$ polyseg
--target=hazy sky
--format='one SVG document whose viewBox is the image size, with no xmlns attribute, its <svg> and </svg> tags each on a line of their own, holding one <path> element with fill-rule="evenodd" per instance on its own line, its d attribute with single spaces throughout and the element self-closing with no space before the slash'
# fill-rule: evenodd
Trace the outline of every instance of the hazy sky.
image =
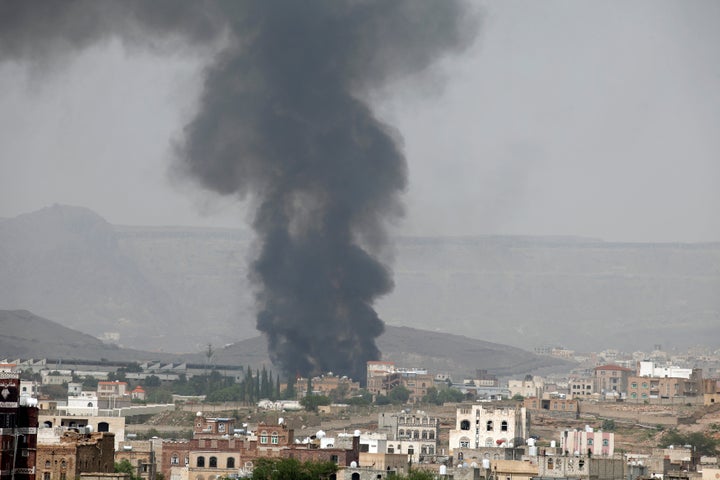
<svg viewBox="0 0 720 480">
<path fill-rule="evenodd" d="M 484 12 L 483 29 L 474 47 L 460 55 L 446 58 L 421 78 L 404 79 L 372 96 L 379 115 L 402 135 L 410 171 L 406 218 L 397 228 L 398 233 L 442 235 L 503 234 L 578 235 L 630 241 L 720 241 L 720 29 L 720 1 L 515 1 L 478 2 Z M 116 224 L 241 226 L 245 224 L 244 202 L 209 195 L 191 185 L 169 179 L 172 145 L 191 116 L 199 94 L 205 61 L 199 53 L 160 57 L 110 41 L 56 62 L 53 68 L 6 63 L 0 66 L 0 217 L 10 217 L 56 203 L 87 206 Z"/>
</svg>

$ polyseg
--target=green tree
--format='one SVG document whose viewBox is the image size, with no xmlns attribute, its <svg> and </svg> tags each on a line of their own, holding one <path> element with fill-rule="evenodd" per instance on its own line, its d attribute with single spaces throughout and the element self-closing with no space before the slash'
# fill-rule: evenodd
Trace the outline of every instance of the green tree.
<svg viewBox="0 0 720 480">
<path fill-rule="evenodd" d="M 144 382 L 143 382 L 146 387 L 157 387 L 161 385 L 161 381 L 159 377 L 155 375 L 150 375 L 145 378 Z"/>
<path fill-rule="evenodd" d="M 604 419 L 602 422 L 602 427 L 601 425 L 602 430 L 609 431 L 614 431 L 616 427 L 615 422 L 613 419 Z"/>
<path fill-rule="evenodd" d="M 372 402 L 372 394 L 365 389 L 361 389 L 357 394 L 349 398 L 347 401 L 350 405 L 363 406 L 370 405 Z"/>
<path fill-rule="evenodd" d="M 398 385 L 389 392 L 387 396 L 392 404 L 403 404 L 407 403 L 411 393 L 408 389 L 401 385 Z"/>
<path fill-rule="evenodd" d="M 288 459 L 258 458 L 255 463 L 252 476 L 252 480 L 315 480 L 327 478 L 338 471 L 338 467 L 335 463 L 329 462 L 301 462 L 296 459 Z"/>
<path fill-rule="evenodd" d="M 286 399 L 292 400 L 296 399 L 297 393 L 296 395 L 295 382 L 296 380 L 294 376 L 290 375 L 289 374 L 287 382 L 287 386 L 283 394 L 283 398 Z"/>
<path fill-rule="evenodd" d="M 666 432 L 662 435 L 660 446 L 665 447 L 672 445 L 691 445 L 695 452 L 704 456 L 713 456 L 717 454 L 720 444 L 720 440 L 714 438 L 702 432 L 694 432 L 683 434 L 674 429 Z"/>
<path fill-rule="evenodd" d="M 142 480 L 140 476 L 136 475 L 135 469 L 131 463 L 128 459 L 124 459 L 119 462 L 114 463 L 114 471 L 117 473 L 124 473 L 129 475 L 130 480 Z"/>
<path fill-rule="evenodd" d="M 328 405 L 331 403 L 331 399 L 329 397 L 322 395 L 309 395 L 304 397 L 300 400 L 300 404 L 308 411 L 316 412 L 319 406 L 324 405 Z"/>
</svg>

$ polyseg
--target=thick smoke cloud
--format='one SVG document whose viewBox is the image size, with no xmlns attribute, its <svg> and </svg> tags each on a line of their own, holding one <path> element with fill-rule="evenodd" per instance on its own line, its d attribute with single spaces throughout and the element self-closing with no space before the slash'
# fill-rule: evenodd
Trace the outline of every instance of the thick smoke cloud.
<svg viewBox="0 0 720 480">
<path fill-rule="evenodd" d="M 477 26 L 459 2 L 444 0 L 342 1 L 260 1 L 242 2 L 12 2 L 0 3 L 0 43 L 4 58 L 24 59 L 85 47 L 112 35 L 152 48 L 167 48 L 168 41 L 181 39 L 189 44 L 212 41 L 224 35 L 225 46 L 207 70 L 198 114 L 187 126 L 177 151 L 177 168 L 209 189 L 222 194 L 252 195 L 257 207 L 253 224 L 261 245 L 251 274 L 258 287 L 258 329 L 267 335 L 272 359 L 288 372 L 306 375 L 330 370 L 362 379 L 365 362 L 380 357 L 374 339 L 383 332 L 383 323 L 372 307 L 375 298 L 392 290 L 391 272 L 372 255 L 385 241 L 384 223 L 402 212 L 399 196 L 406 186 L 407 166 L 394 132 L 376 118 L 364 98 L 366 93 L 395 77 L 422 71 L 443 52 L 467 46 Z"/>
</svg>

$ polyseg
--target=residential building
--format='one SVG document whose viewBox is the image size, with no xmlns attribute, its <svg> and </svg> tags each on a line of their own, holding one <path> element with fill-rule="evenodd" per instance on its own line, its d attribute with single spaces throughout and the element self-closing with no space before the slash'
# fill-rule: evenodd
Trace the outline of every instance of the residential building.
<svg viewBox="0 0 720 480">
<path fill-rule="evenodd" d="M 614 453 L 614 434 L 610 432 L 595 431 L 589 427 L 584 430 L 565 430 L 561 432 L 560 439 L 560 446 L 562 451 L 574 455 L 583 455 L 588 454 L 598 456 L 612 456 Z"/>
<path fill-rule="evenodd" d="M 355 395 L 360 391 L 360 386 L 359 382 L 355 382 L 346 376 L 338 376 L 331 373 L 329 373 L 312 378 L 311 382 L 312 386 L 312 393 L 332 397 L 345 398 L 349 396 Z M 307 388 L 308 382 L 306 378 L 301 377 L 296 380 L 295 389 L 298 399 L 307 396 Z"/>
<path fill-rule="evenodd" d="M 115 398 L 113 399 L 123 398 L 129 395 L 128 386 L 127 382 L 117 381 L 99 381 L 97 385 L 97 395 L 98 399 L 108 399 Z"/>
<path fill-rule="evenodd" d="M 118 463 L 126 459 L 135 469 L 134 476 L 146 480 L 154 480 L 156 476 L 157 468 L 162 451 L 162 439 L 155 438 L 150 440 L 133 440 L 120 442 L 120 447 L 115 453 L 115 462 Z"/>
<path fill-rule="evenodd" d="M 511 397 L 518 395 L 525 397 L 533 397 L 542 398 L 544 390 L 544 380 L 540 377 L 534 377 L 531 375 L 526 375 L 523 380 L 508 380 L 508 387 Z"/>
<path fill-rule="evenodd" d="M 60 439 L 59 443 L 44 444 L 38 442 L 37 453 L 37 472 L 38 480 L 72 480 L 78 478 L 81 473 L 91 472 L 98 473 L 114 473 L 114 434 L 107 432 L 81 433 L 66 431 Z"/>
<path fill-rule="evenodd" d="M 579 411 L 578 399 L 569 399 L 563 396 L 555 396 L 551 398 L 526 398 L 523 403 L 524 407 L 531 412 L 552 412 L 556 414 L 561 414 L 567 417 L 573 418 L 577 418 Z"/>
<path fill-rule="evenodd" d="M 589 457 L 585 455 L 559 456 L 555 455 L 537 456 L 538 468 L 538 474 L 537 479 L 550 479 L 548 478 L 583 480 L 616 480 L 624 477 L 625 462 L 623 458 L 617 457 Z"/>
<path fill-rule="evenodd" d="M 681 377 L 657 377 L 635 376 L 629 377 L 627 393 L 628 399 L 632 400 L 643 401 L 649 399 L 697 396 L 702 394 L 703 388 L 703 384 L 701 374 L 701 370 L 695 368 L 688 379 Z"/>
<path fill-rule="evenodd" d="M 482 405 L 476 405 L 468 406 L 464 405 L 457 409 L 456 418 L 456 428 L 449 431 L 449 446 L 451 453 L 454 449 L 463 448 L 497 447 L 523 444 L 528 435 L 529 427 L 529 418 L 525 407 L 486 407 Z"/>
<path fill-rule="evenodd" d="M 434 456 L 438 453 L 440 420 L 436 417 L 421 411 L 414 413 L 407 413 L 403 411 L 398 413 L 390 413 L 382 412 L 378 414 L 378 432 L 387 434 L 387 454 L 406 454 L 410 460 L 416 463 L 424 461 L 426 457 Z"/>
<path fill-rule="evenodd" d="M 627 391 L 628 379 L 633 373 L 631 369 L 615 365 L 610 364 L 599 366 L 594 368 L 594 391 L 604 395 L 613 394 L 611 395 L 621 396 Z"/>
<path fill-rule="evenodd" d="M 571 398 L 576 399 L 581 399 L 590 397 L 594 392 L 594 383 L 593 379 L 587 378 L 578 378 L 570 380 L 569 385 L 569 389 Z"/>
<path fill-rule="evenodd" d="M 20 374 L 16 369 L 14 364 L 0 364 L 0 480 L 36 480 L 36 469 L 38 411 L 35 400 L 28 396 L 20 395 Z"/>
<path fill-rule="evenodd" d="M 674 378 L 680 378 L 689 379 L 693 373 L 692 368 L 681 368 L 677 366 L 666 365 L 664 366 L 659 366 L 651 361 L 644 360 L 639 363 L 638 371 L 637 375 L 641 377 Z"/>
</svg>

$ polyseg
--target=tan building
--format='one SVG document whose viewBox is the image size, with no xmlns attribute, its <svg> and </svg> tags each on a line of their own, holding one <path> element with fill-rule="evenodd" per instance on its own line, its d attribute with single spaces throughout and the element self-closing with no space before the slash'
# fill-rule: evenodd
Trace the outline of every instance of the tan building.
<svg viewBox="0 0 720 480">
<path fill-rule="evenodd" d="M 610 394 L 621 395 L 627 391 L 628 383 L 628 378 L 634 373 L 630 369 L 616 365 L 611 364 L 600 366 L 594 368 L 594 391 L 603 395 Z"/>
<path fill-rule="evenodd" d="M 337 376 L 329 373 L 327 374 L 312 378 L 312 393 L 331 397 L 335 396 L 339 398 L 346 398 L 350 396 L 355 395 L 360 391 L 360 384 L 345 376 Z M 295 390 L 298 398 L 304 398 L 307 394 L 307 385 L 308 383 L 306 378 L 297 378 L 295 386 Z"/>
<path fill-rule="evenodd" d="M 81 473 L 91 472 L 108 473 L 114 472 L 114 434 L 105 432 L 85 434 L 68 431 L 61 438 L 60 442 L 56 444 L 46 444 L 38 443 L 37 447 L 36 476 L 37 480 L 73 480 L 79 477 Z"/>
<path fill-rule="evenodd" d="M 571 398 L 576 399 L 581 399 L 590 397 L 594 392 L 594 383 L 593 379 L 587 378 L 577 378 L 570 381 L 568 386 Z"/>
<path fill-rule="evenodd" d="M 631 376 L 628 380 L 627 398 L 632 401 L 633 400 L 641 401 L 649 399 L 697 396 L 701 393 L 702 383 L 698 381 L 697 377 L 692 376 L 688 379 L 677 377 L 651 377 Z"/>
<path fill-rule="evenodd" d="M 115 462 L 118 463 L 126 459 L 132 465 L 135 470 L 135 477 L 150 480 L 154 480 L 157 469 L 157 465 L 161 464 L 162 444 L 162 439 L 157 438 L 150 440 L 136 440 L 120 442 L 120 447 L 115 453 Z"/>
<path fill-rule="evenodd" d="M 115 381 L 99 381 L 97 387 L 97 395 L 98 399 L 122 398 L 129 395 L 128 386 L 127 382 Z"/>
<path fill-rule="evenodd" d="M 532 397 L 542 398 L 544 390 L 544 380 L 539 377 L 535 377 L 528 375 L 522 380 L 508 380 L 508 389 L 512 398 L 514 395 L 520 395 L 527 398 Z"/>
<path fill-rule="evenodd" d="M 576 417 L 579 412 L 579 407 L 578 400 L 559 397 L 554 397 L 546 399 L 532 398 L 526 398 L 523 403 L 523 404 L 528 411 L 544 411 L 560 413 L 564 413 Z"/>
</svg>

